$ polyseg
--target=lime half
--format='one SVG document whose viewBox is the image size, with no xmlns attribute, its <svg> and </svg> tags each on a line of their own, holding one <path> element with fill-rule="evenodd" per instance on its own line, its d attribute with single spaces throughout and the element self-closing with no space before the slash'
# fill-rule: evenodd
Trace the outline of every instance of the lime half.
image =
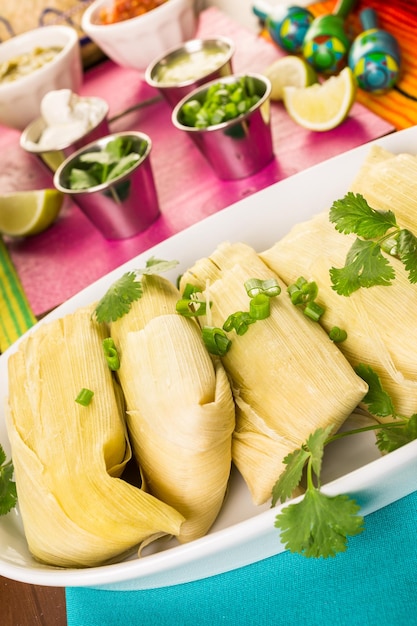
<svg viewBox="0 0 417 626">
<path fill-rule="evenodd" d="M 270 80 L 272 88 L 271 93 L 271 99 L 276 101 L 283 100 L 284 88 L 288 86 L 303 88 L 313 84 L 317 82 L 317 75 L 314 69 L 304 60 L 296 56 L 290 55 L 278 59 L 271 64 L 263 73 Z"/>
<path fill-rule="evenodd" d="M 338 75 L 330 77 L 322 83 L 318 83 L 304 88 L 284 87 L 284 102 L 287 112 L 296 123 L 308 129 L 316 131 L 325 131 L 335 128 L 345 120 L 355 100 L 356 90 L 356 82 L 352 70 L 346 66 Z"/>
<path fill-rule="evenodd" d="M 63 193 L 55 189 L 44 189 L 42 190 L 19 191 L 0 196 L 0 233 L 11 236 L 25 236 L 37 234 L 48 228 L 56 219 L 62 206 L 64 196 Z"/>
</svg>

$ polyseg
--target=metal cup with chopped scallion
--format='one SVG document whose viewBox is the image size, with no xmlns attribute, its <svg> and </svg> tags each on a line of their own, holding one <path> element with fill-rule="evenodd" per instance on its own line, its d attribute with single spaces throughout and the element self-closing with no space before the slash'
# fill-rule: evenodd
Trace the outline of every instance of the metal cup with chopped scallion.
<svg viewBox="0 0 417 626">
<path fill-rule="evenodd" d="M 229 76 L 212 81 L 196 89 L 177 104 L 172 113 L 172 123 L 179 129 L 187 132 L 220 179 L 240 179 L 255 173 L 267 165 L 274 158 L 270 122 L 270 99 L 271 85 L 268 78 L 256 74 L 246 74 Z"/>
</svg>

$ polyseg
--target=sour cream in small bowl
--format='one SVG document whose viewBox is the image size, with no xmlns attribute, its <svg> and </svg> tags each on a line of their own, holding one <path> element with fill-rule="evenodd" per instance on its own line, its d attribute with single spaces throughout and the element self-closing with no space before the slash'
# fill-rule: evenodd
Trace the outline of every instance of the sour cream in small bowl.
<svg viewBox="0 0 417 626">
<path fill-rule="evenodd" d="M 76 94 L 69 89 L 50 91 L 43 98 L 41 104 L 41 116 L 37 118 L 26 127 L 20 137 L 20 145 L 26 151 L 36 155 L 53 171 L 69 156 L 88 143 L 109 134 L 108 116 L 109 106 L 104 99 L 97 97 L 83 97 Z"/>
</svg>

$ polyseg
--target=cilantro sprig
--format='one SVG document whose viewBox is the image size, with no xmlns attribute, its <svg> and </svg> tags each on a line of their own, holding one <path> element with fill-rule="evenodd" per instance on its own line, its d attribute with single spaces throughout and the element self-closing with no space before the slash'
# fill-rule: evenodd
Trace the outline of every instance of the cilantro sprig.
<svg viewBox="0 0 417 626">
<path fill-rule="evenodd" d="M 0 444 L 0 516 L 5 515 L 9 512 L 16 506 L 17 500 L 16 483 L 12 480 L 14 470 L 13 465 L 11 460 L 7 461 L 6 453 Z"/>
<path fill-rule="evenodd" d="M 329 557 L 346 550 L 347 544 L 347 537 L 361 533 L 364 527 L 364 519 L 357 515 L 360 508 L 354 500 L 343 494 L 331 497 L 323 493 L 320 488 L 320 477 L 324 447 L 329 438 L 331 427 L 325 429 L 318 429 L 311 435 L 301 450 L 297 450 L 284 458 L 287 468 L 274 486 L 272 504 L 275 505 L 278 500 L 285 501 L 301 481 L 304 466 L 307 461 L 307 487 L 305 495 L 301 501 L 288 506 L 276 517 L 275 526 L 281 529 L 281 538 L 287 549 L 302 554 L 307 557 Z"/>
<path fill-rule="evenodd" d="M 140 277 L 144 275 L 159 274 L 168 271 L 177 265 L 179 261 L 166 261 L 151 257 L 146 263 L 145 268 L 129 271 L 124 274 L 112 284 L 98 303 L 94 312 L 96 320 L 101 323 L 110 323 L 122 317 L 130 311 L 133 302 L 141 298 L 143 294 L 143 286 Z"/>
<path fill-rule="evenodd" d="M 370 207 L 363 195 L 348 192 L 343 198 L 335 201 L 330 210 L 329 219 L 340 233 L 347 234 L 356 234 L 357 238 L 347 253 L 344 268 L 331 268 L 330 273 L 333 289 L 340 295 L 349 296 L 361 287 L 366 288 L 376 285 L 390 286 L 395 277 L 395 271 L 384 253 L 397 258 L 402 262 L 408 274 L 409 282 L 417 283 L 417 238 L 409 230 L 400 228 L 397 223 L 395 215 L 392 211 L 378 211 Z"/>
<path fill-rule="evenodd" d="M 78 164 L 71 169 L 69 177 L 70 188 L 76 190 L 87 189 L 115 179 L 128 171 L 140 160 L 141 156 L 139 153 L 132 149 L 132 143 L 131 139 L 124 137 L 118 137 L 111 141 L 101 150 L 93 151 L 82 154 L 79 158 Z"/>
<path fill-rule="evenodd" d="M 291 498 L 306 472 L 306 490 L 302 499 L 287 506 L 276 516 L 275 525 L 281 532 L 281 538 L 287 550 L 309 557 L 331 557 L 346 550 L 349 536 L 360 534 L 364 529 L 364 519 L 359 514 L 360 507 L 354 499 L 345 494 L 330 496 L 322 492 L 320 481 L 324 448 L 330 443 L 343 437 L 371 430 L 376 431 L 376 444 L 381 452 L 390 452 L 417 438 L 417 414 L 407 417 L 398 414 L 389 395 L 384 389 L 378 376 L 371 367 L 361 364 L 355 370 L 368 384 L 368 391 L 363 400 L 370 412 L 375 418 L 375 423 L 364 427 L 345 431 L 331 435 L 331 427 L 318 429 L 310 435 L 305 444 L 288 455 L 284 460 L 286 468 L 272 489 L 272 506 Z M 377 422 L 378 417 L 391 417 L 393 421 L 383 423 Z"/>
</svg>

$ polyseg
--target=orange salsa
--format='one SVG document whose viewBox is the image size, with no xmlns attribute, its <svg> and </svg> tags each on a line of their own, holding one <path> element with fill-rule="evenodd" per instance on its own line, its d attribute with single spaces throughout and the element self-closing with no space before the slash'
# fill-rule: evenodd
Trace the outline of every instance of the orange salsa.
<svg viewBox="0 0 417 626">
<path fill-rule="evenodd" d="M 102 9 L 100 13 L 100 24 L 112 24 L 140 16 L 163 4 L 169 0 L 114 0 L 113 5 L 109 8 Z"/>
</svg>

